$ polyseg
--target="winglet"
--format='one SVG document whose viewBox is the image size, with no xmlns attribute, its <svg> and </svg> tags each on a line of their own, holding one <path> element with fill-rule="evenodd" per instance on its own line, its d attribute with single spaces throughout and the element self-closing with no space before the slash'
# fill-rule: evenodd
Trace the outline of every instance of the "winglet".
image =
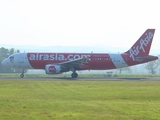
<svg viewBox="0 0 160 120">
<path fill-rule="evenodd" d="M 136 42 L 130 49 L 126 52 L 125 53 L 129 54 L 131 59 L 134 61 L 135 61 L 135 57 L 143 56 L 147 56 L 149 53 L 153 38 L 155 30 L 156 29 L 147 29 L 143 34 Z"/>
</svg>

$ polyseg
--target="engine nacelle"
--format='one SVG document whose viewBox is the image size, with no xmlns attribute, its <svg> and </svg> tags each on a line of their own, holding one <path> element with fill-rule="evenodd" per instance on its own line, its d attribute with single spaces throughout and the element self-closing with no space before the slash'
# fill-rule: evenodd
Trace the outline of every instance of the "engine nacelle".
<svg viewBox="0 0 160 120">
<path fill-rule="evenodd" d="M 45 70 L 46 74 L 57 74 L 61 73 L 61 67 L 58 65 L 52 65 L 50 64 L 45 66 Z"/>
</svg>

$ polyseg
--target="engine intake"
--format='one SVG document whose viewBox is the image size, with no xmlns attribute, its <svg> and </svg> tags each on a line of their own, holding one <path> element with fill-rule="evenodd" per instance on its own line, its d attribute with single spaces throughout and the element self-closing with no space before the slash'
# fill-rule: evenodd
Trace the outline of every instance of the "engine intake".
<svg viewBox="0 0 160 120">
<path fill-rule="evenodd" d="M 46 74 L 60 74 L 61 72 L 61 67 L 58 65 L 47 65 L 46 64 L 45 69 Z"/>
</svg>

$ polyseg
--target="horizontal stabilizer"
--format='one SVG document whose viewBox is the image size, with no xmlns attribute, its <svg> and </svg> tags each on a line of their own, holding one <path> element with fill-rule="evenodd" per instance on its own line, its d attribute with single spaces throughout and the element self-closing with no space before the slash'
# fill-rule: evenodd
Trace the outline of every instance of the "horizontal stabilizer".
<svg viewBox="0 0 160 120">
<path fill-rule="evenodd" d="M 136 57 L 136 61 L 140 62 L 146 60 L 153 58 L 155 58 L 155 56 L 147 55 L 149 56 Z"/>
</svg>

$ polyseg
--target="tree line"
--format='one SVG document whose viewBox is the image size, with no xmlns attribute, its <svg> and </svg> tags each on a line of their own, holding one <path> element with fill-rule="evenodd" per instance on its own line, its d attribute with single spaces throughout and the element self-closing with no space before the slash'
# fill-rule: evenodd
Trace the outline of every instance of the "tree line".
<svg viewBox="0 0 160 120">
<path fill-rule="evenodd" d="M 157 74 L 155 73 L 160 72 L 160 55 L 158 55 L 158 60 L 152 61 L 153 62 L 148 62 L 145 67 L 148 71 L 150 74 Z"/>
<path fill-rule="evenodd" d="M 12 54 L 16 53 L 20 53 L 20 51 L 13 48 L 9 49 L 2 47 L 0 49 L 0 73 L 19 73 L 22 71 L 20 69 L 8 68 L 7 68 L 3 66 L 2 66 L 1 62 L 6 58 L 7 58 Z"/>
</svg>

